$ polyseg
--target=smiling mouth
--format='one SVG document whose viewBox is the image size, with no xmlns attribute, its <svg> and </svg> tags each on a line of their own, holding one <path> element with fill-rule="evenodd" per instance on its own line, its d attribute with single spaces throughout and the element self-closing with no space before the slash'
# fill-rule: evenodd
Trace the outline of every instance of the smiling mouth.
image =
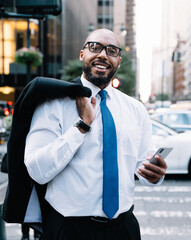
<svg viewBox="0 0 191 240">
<path fill-rule="evenodd" d="M 101 70 L 105 70 L 110 68 L 110 65 L 109 64 L 104 62 L 105 63 L 99 62 L 95 62 L 94 64 L 93 62 L 93 66 L 98 69 Z"/>
<path fill-rule="evenodd" d="M 95 65 L 95 67 L 102 69 L 107 69 L 107 67 L 102 65 Z"/>
</svg>

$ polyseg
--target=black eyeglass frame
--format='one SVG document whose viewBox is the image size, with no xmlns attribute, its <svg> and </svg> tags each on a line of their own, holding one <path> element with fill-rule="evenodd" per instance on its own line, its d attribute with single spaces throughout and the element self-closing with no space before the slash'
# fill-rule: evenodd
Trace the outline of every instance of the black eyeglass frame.
<svg viewBox="0 0 191 240">
<path fill-rule="evenodd" d="M 88 41 L 88 42 L 84 44 L 83 49 L 87 47 L 85 46 L 88 45 L 88 48 L 90 52 L 97 53 L 101 53 L 104 48 L 105 50 L 107 55 L 110 56 L 115 57 L 120 56 L 122 49 L 121 48 L 111 44 L 107 45 L 106 46 L 102 44 L 99 42 Z M 103 47 L 99 50 L 101 51 L 95 52 L 91 51 L 90 49 L 90 45 L 91 43 L 95 43 L 100 45 Z M 113 47 L 118 49 L 119 51 L 117 55 L 115 56 L 108 54 L 107 49 L 107 47 Z"/>
</svg>

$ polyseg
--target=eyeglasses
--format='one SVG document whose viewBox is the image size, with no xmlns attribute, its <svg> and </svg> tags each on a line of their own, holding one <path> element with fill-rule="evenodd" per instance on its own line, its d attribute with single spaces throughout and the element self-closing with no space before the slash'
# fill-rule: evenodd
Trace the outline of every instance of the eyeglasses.
<svg viewBox="0 0 191 240">
<path fill-rule="evenodd" d="M 105 46 L 102 44 L 98 42 L 88 42 L 84 45 L 83 50 L 88 44 L 89 51 L 93 53 L 101 53 L 102 50 L 105 49 L 107 55 L 114 57 L 116 57 L 121 54 L 120 53 L 122 49 L 114 45 L 109 45 Z"/>
</svg>

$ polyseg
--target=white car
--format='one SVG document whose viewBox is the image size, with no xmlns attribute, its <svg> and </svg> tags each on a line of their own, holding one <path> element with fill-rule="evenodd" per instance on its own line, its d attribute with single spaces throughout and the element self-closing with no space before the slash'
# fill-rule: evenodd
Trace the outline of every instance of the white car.
<svg viewBox="0 0 191 240">
<path fill-rule="evenodd" d="M 171 153 L 166 157 L 165 161 L 166 161 L 168 166 L 167 173 L 168 174 L 189 174 L 191 177 L 191 131 L 179 132 L 151 118 L 152 124 L 152 135 L 153 141 L 157 148 L 164 147 L 173 147 L 173 149 Z"/>
<path fill-rule="evenodd" d="M 187 130 L 191 130 L 191 110 L 183 110 L 173 109 L 175 110 L 170 109 L 166 109 L 165 111 L 153 113 L 151 116 L 151 118 L 155 119 L 175 129 L 179 131 L 179 132 Z"/>
</svg>

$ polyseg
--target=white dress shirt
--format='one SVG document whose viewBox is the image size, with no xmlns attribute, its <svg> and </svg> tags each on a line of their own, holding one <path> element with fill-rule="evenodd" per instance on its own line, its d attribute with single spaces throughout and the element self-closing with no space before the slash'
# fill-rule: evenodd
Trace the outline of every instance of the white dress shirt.
<svg viewBox="0 0 191 240">
<path fill-rule="evenodd" d="M 102 121 L 100 107 L 100 97 L 98 93 L 100 89 L 82 77 L 81 79 L 84 86 L 89 87 L 92 91 L 92 96 L 96 96 L 96 117 L 91 126 L 93 131 L 82 134 L 74 124 L 79 117 L 75 100 L 66 97 L 62 99 L 51 100 L 38 106 L 34 113 L 31 124 L 29 133 L 26 140 L 25 157 L 25 164 L 32 179 L 41 184 L 49 183 L 48 185 L 45 197 L 51 206 L 61 214 L 65 216 L 106 216 L 102 209 L 103 168 L 103 160 L 102 156 L 103 146 L 103 136 Z M 146 158 L 148 152 L 156 150 L 151 143 L 151 125 L 149 117 L 145 108 L 142 103 L 126 95 L 109 85 L 105 90 L 108 92 L 107 97 L 107 105 L 113 116 L 116 125 L 118 148 L 119 188 L 119 209 L 114 217 L 130 209 L 133 203 L 134 193 L 134 173 L 138 175 L 140 182 L 145 185 L 154 186 L 136 173 L 137 169 Z"/>
</svg>

